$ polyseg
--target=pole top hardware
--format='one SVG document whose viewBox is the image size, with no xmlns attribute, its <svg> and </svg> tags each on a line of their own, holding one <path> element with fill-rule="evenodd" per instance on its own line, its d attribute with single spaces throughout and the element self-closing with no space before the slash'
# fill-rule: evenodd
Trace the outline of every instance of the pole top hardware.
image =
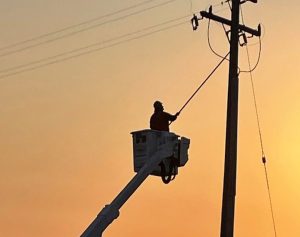
<svg viewBox="0 0 300 237">
<path fill-rule="evenodd" d="M 243 47 L 244 46 L 246 46 L 248 42 L 247 37 L 245 33 L 246 32 L 241 31 L 240 33 L 239 31 L 239 45 Z"/>
<path fill-rule="evenodd" d="M 225 18 L 218 16 L 212 13 L 212 7 L 210 7 L 208 11 L 201 11 L 200 14 L 202 18 L 206 18 L 217 21 L 218 22 L 226 25 L 231 26 L 231 20 L 229 20 Z M 258 29 L 258 30 L 253 29 L 244 25 L 239 24 L 238 26 L 239 30 L 245 31 L 246 32 L 252 35 L 257 36 L 261 36 L 261 27 L 259 24 Z"/>
<path fill-rule="evenodd" d="M 197 30 L 198 26 L 199 26 L 199 22 L 197 17 L 194 13 L 193 16 L 191 20 L 191 24 L 192 24 L 193 31 Z"/>
<path fill-rule="evenodd" d="M 192 24 L 193 31 L 197 30 L 197 29 L 199 26 L 199 20 L 201 20 L 204 18 L 202 17 L 198 18 L 194 13 L 193 16 L 191 20 L 191 24 Z"/>
</svg>

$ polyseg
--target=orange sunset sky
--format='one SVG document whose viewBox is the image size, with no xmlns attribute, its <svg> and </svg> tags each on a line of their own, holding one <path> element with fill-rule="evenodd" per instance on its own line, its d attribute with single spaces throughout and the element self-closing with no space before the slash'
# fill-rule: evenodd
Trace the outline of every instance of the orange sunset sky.
<svg viewBox="0 0 300 237">
<path fill-rule="evenodd" d="M 1 0 L 0 75 L 0 141 L 1 147 L 0 170 L 0 236 L 19 237 L 63 237 L 80 236 L 102 208 L 114 198 L 134 175 L 133 166 L 131 131 L 148 128 L 154 100 L 162 100 L 166 111 L 175 114 L 220 60 L 209 48 L 207 42 L 207 19 L 201 20 L 199 29 L 193 33 L 189 20 L 192 15 L 213 5 L 213 11 L 224 17 L 230 17 L 228 5 L 220 0 L 155 0 L 151 1 L 135 0 L 88 1 L 80 0 Z M 167 186 L 157 177 L 149 177 L 122 208 L 119 218 L 112 223 L 103 235 L 109 237 L 155 236 L 190 237 L 219 237 L 220 230 L 225 138 L 228 73 L 228 62 L 225 62 L 170 127 L 173 132 L 190 138 L 189 162 L 182 168 L 174 181 Z M 263 27 L 261 60 L 253 75 L 268 171 L 278 237 L 300 237 L 300 72 L 299 61 L 300 51 L 299 41 L 300 1 L 258 0 L 258 4 L 246 3 L 242 5 L 245 24 L 255 29 L 260 22 Z M 241 73 L 240 78 L 239 104 L 238 161 L 235 230 L 235 237 L 273 237 L 274 233 L 263 166 L 250 78 L 249 74 Z M 211 44 L 216 51 L 224 56 L 228 51 L 229 45 L 221 25 L 212 22 L 210 32 Z M 250 59 L 253 66 L 256 62 L 259 50 L 258 38 L 249 39 Z M 248 69 L 246 47 L 240 47 L 239 65 L 244 71 Z M 133 40 L 129 40 L 185 21 L 185 23 L 172 28 Z M 182 17 L 186 17 L 158 27 L 149 27 Z M 65 59 L 94 49 L 98 50 L 81 56 Z M 40 36 L 44 36 L 33 41 L 22 42 Z M 120 11 L 136 4 L 136 8 Z"/>
</svg>

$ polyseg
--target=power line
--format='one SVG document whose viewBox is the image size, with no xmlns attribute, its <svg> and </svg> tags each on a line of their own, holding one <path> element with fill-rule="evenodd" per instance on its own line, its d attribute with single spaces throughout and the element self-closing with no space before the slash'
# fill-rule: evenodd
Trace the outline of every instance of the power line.
<svg viewBox="0 0 300 237">
<path fill-rule="evenodd" d="M 262 49 L 261 41 L 261 37 L 259 37 L 259 48 L 258 57 L 254 67 L 253 67 L 248 70 L 241 70 L 240 66 L 239 68 L 238 66 L 239 73 L 249 73 L 254 71 L 257 67 L 260 61 L 261 55 L 261 47 Z M 212 52 L 217 56 L 221 58 L 223 58 L 223 56 L 214 50 L 211 43 L 210 38 L 210 18 L 208 22 L 207 34 L 207 38 L 209 47 Z M 222 25 L 226 35 L 226 30 L 223 24 Z M 248 49 L 248 45 L 246 45 L 247 47 L 247 51 Z M 244 21 L 242 19 L 243 23 L 244 25 Z M 228 61 L 230 60 L 228 59 L 227 59 Z"/>
<path fill-rule="evenodd" d="M 257 60 L 254 67 L 252 69 L 250 66 L 250 62 L 249 53 L 248 44 L 246 44 L 247 56 L 248 56 L 249 70 L 247 71 L 243 70 L 239 72 L 242 73 L 250 73 L 254 71 L 257 67 L 260 61 L 261 55 L 261 50 L 262 46 L 261 41 L 261 37 L 259 37 L 259 51 Z M 243 24 L 244 24 L 244 19 L 242 7 L 241 8 L 241 16 Z"/>
<path fill-rule="evenodd" d="M 10 51 L 0 54 L 0 57 L 4 57 L 10 55 L 27 50 L 35 47 L 53 42 L 64 38 L 68 37 L 87 31 L 107 24 L 110 23 L 122 20 L 131 16 L 133 16 L 153 9 L 156 8 L 169 4 L 177 0 L 168 0 L 170 1 L 163 2 L 159 4 L 136 11 L 126 15 L 99 23 L 82 29 L 74 31 L 68 33 L 51 39 L 45 40 L 41 42 L 29 45 L 29 46 L 22 47 L 22 48 Z M 64 30 L 60 30 L 61 33 Z M 39 37 L 42 38 L 47 37 L 45 36 L 43 37 Z M 48 34 L 51 35 L 53 34 Z M 29 40 L 32 41 L 34 40 Z"/>
<path fill-rule="evenodd" d="M 208 19 L 207 35 L 207 39 L 210 50 L 217 56 L 221 58 L 223 58 L 223 56 L 215 51 L 212 46 L 210 39 L 210 27 L 211 19 Z M 219 5 L 223 6 L 226 3 L 230 1 L 231 0 L 228 0 L 224 1 L 220 2 L 222 3 L 216 4 L 210 7 L 217 6 L 221 6 Z M 225 30 L 224 24 L 222 24 L 225 34 L 228 40 L 229 43 L 230 41 L 226 33 L 226 28 Z M 228 7 L 226 7 L 218 11 L 219 12 L 226 10 L 228 10 Z M 229 61 L 229 59 L 226 60 Z"/>
<path fill-rule="evenodd" d="M 89 50 L 84 52 L 73 55 L 63 58 L 55 60 L 48 62 L 46 62 L 43 64 L 28 68 L 5 74 L 0 76 L 0 80 L 1 79 L 8 77 L 25 72 L 30 71 L 31 71 L 54 64 L 65 61 L 85 55 L 90 54 L 94 52 L 99 51 L 119 45 L 128 42 L 149 36 L 153 34 L 165 31 L 169 29 L 177 27 L 187 23 L 190 21 L 186 21 L 175 24 L 153 31 L 134 37 L 113 43 L 106 46 L 101 47 L 94 49 Z M 41 60 L 38 61 L 40 62 L 47 61 L 52 58 L 53 59 L 60 56 L 57 55 L 52 57 L 51 57 Z M 38 62 L 37 60 L 36 62 L 30 63 L 31 64 L 37 64 Z M 72 52 L 67 52 L 63 54 L 66 55 L 64 54 L 69 54 Z M 28 65 L 25 66 L 29 66 L 29 64 Z"/>
<path fill-rule="evenodd" d="M 0 48 L 0 51 L 15 47 L 19 45 L 23 44 L 40 39 L 68 30 L 74 28 L 97 21 L 101 19 L 121 13 L 138 7 L 149 3 L 150 2 L 157 1 L 155 0 L 148 0 L 119 10 L 103 15 L 99 16 L 95 18 L 89 19 L 91 20 L 84 21 L 80 23 L 71 25 L 57 30 L 34 37 L 15 43 Z"/>
<path fill-rule="evenodd" d="M 249 71 L 251 80 L 252 90 L 254 101 L 256 115 L 257 121 L 258 130 L 259 134 L 260 143 L 262 155 L 262 160 L 264 167 L 266 181 L 268 193 L 269 202 L 270 206 L 271 213 L 273 226 L 274 232 L 274 236 L 277 237 L 276 226 L 274 214 L 272 201 L 270 188 L 269 181 L 266 164 L 266 157 L 264 151 L 262 136 L 261 128 L 260 123 L 257 105 L 257 103 L 254 86 L 253 77 L 250 63 L 250 59 L 249 54 L 248 47 L 246 44 L 248 62 L 249 66 Z"/>
<path fill-rule="evenodd" d="M 249 70 L 250 75 L 252 90 L 253 97 L 254 101 L 256 116 L 258 129 L 260 142 L 262 157 L 262 162 L 264 166 L 264 169 L 267 187 L 269 202 L 272 219 L 273 228 L 274 232 L 274 236 L 277 237 L 276 224 L 274 214 L 272 199 L 269 182 L 269 180 L 266 163 L 267 162 L 264 150 L 262 136 L 261 127 L 260 123 L 258 110 L 257 103 L 254 86 L 252 71 L 256 68 L 259 61 L 258 59 L 257 62 L 255 66 L 251 69 L 251 65 L 250 60 L 248 45 L 246 44 L 247 55 Z M 244 18 L 242 8 L 241 6 L 241 14 L 243 25 L 244 23 Z M 260 48 L 260 52 L 261 52 L 261 42 L 260 38 L 259 36 Z M 259 53 L 259 59 L 261 54 L 261 53 Z"/>
<path fill-rule="evenodd" d="M 210 18 L 208 21 L 207 36 L 208 44 L 211 51 L 217 56 L 221 58 L 223 58 L 223 56 L 216 52 L 213 48 L 211 44 L 210 37 Z M 230 60 L 228 59 L 227 59 L 228 61 Z"/>
<path fill-rule="evenodd" d="M 255 108 L 257 121 L 259 136 L 261 148 L 262 156 L 262 160 L 264 167 L 266 181 L 268 193 L 269 202 L 270 206 L 271 213 L 273 226 L 274 231 L 274 235 L 275 237 L 277 236 L 275 219 L 274 214 L 273 206 L 272 201 L 270 188 L 269 181 L 266 164 L 266 157 L 264 151 L 262 136 L 261 128 L 260 123 L 258 112 L 257 103 L 255 92 L 253 78 L 250 63 L 249 53 L 248 50 L 248 46 L 245 48 L 247 49 L 247 53 L 248 59 L 250 76 L 251 80 L 252 90 L 254 101 Z"/>
<path fill-rule="evenodd" d="M 259 60 L 257 60 L 257 62 L 254 68 L 251 69 L 250 55 L 249 53 L 248 46 L 246 43 L 246 48 L 247 56 L 249 71 L 240 71 L 243 72 L 249 72 L 250 74 L 251 84 L 252 88 L 252 92 L 254 100 L 255 109 L 257 122 L 259 134 L 261 150 L 262 152 L 262 157 L 265 157 L 263 145 L 262 135 L 260 123 L 259 119 L 259 115 L 258 110 L 257 103 L 254 86 L 253 77 L 252 73 L 255 68 L 257 67 Z M 244 22 L 244 18 L 242 8 L 241 6 L 241 13 L 242 23 L 245 24 Z M 260 44 L 259 57 L 260 59 L 261 49 L 261 43 Z M 260 37 L 259 36 L 259 41 L 261 42 Z"/>
<path fill-rule="evenodd" d="M 261 48 L 262 46 L 261 41 L 261 37 L 259 37 L 259 51 L 257 60 L 255 64 L 256 65 L 251 68 L 248 69 L 250 70 L 241 70 L 240 73 L 250 73 L 254 71 L 257 67 L 260 61 L 261 55 Z M 249 56 L 249 51 L 248 46 L 246 43 L 246 47 L 248 58 Z"/>
<path fill-rule="evenodd" d="M 272 201 L 270 188 L 268 174 L 266 164 L 266 159 L 263 159 L 264 168 L 265 172 L 266 181 L 268 192 L 269 202 L 271 211 L 272 219 L 273 224 L 274 236 L 277 237 L 277 233 L 276 229 L 275 220 L 273 206 Z M 263 158 L 265 158 L 264 156 Z"/>
<path fill-rule="evenodd" d="M 166 25 L 188 17 L 190 15 L 185 15 L 187 16 L 184 16 L 173 19 L 157 24 L 129 33 L 125 34 L 99 42 L 89 45 L 82 47 L 69 51 L 52 56 L 48 57 L 38 60 L 12 67 L 6 69 L 0 70 L 0 73 L 4 73 L 26 67 L 31 65 L 36 64 L 53 59 L 64 56 L 70 54 L 78 52 L 97 46 L 106 44 L 115 41 L 120 40 L 127 37 L 136 35 L 137 34 L 154 29 L 164 25 Z"/>
<path fill-rule="evenodd" d="M 254 83 L 253 79 L 252 70 L 249 70 L 251 82 L 253 98 L 254 98 L 254 103 L 256 115 L 258 129 L 260 142 L 261 149 L 262 155 L 262 157 L 265 157 L 265 155 L 264 151 L 262 135 L 260 122 L 259 117 L 257 102 L 256 95 L 254 87 Z M 251 68 L 250 61 L 249 51 L 247 45 L 246 46 L 247 54 L 248 64 L 249 68 Z"/>
</svg>

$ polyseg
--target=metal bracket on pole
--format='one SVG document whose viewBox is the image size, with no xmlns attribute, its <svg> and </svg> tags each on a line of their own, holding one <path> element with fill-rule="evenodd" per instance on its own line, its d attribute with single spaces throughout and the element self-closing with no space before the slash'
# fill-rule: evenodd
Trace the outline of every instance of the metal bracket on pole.
<svg viewBox="0 0 300 237">
<path fill-rule="evenodd" d="M 194 13 L 193 16 L 191 20 L 191 24 L 192 24 L 193 31 L 197 30 L 197 29 L 199 25 L 199 20 L 202 20 L 203 18 L 204 17 L 198 18 Z"/>
<path fill-rule="evenodd" d="M 207 18 L 221 23 L 226 25 L 231 26 L 232 25 L 232 21 L 222 17 L 216 15 L 212 13 L 212 7 L 210 7 L 208 12 L 206 11 L 201 11 L 200 14 L 203 18 Z M 257 30 L 250 28 L 244 25 L 239 24 L 239 29 L 252 35 L 257 36 L 261 36 L 261 27 L 259 24 Z"/>
<path fill-rule="evenodd" d="M 247 37 L 245 33 L 246 32 L 241 31 L 240 33 L 239 31 L 239 45 L 243 47 L 243 46 L 247 45 L 248 42 Z M 242 37 L 242 41 L 241 39 Z"/>
</svg>

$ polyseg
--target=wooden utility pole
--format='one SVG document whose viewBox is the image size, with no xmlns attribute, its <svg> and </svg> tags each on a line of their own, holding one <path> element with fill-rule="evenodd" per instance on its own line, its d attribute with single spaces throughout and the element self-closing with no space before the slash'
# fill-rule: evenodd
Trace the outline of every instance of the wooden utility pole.
<svg viewBox="0 0 300 237">
<path fill-rule="evenodd" d="M 207 18 L 211 19 L 230 26 L 231 27 L 230 34 L 230 52 L 229 75 L 227 111 L 226 141 L 225 150 L 225 159 L 224 172 L 223 191 L 222 210 L 221 229 L 220 237 L 233 237 L 234 233 L 234 220 L 235 206 L 236 184 L 237 162 L 237 142 L 238 120 L 238 94 L 239 90 L 238 67 L 238 60 L 239 38 L 244 31 L 253 35 L 260 36 L 260 26 L 255 30 L 239 24 L 240 6 L 243 3 L 247 1 L 235 0 L 231 0 L 231 8 L 232 12 L 230 20 L 217 16 L 212 13 L 212 8 L 210 8 L 209 12 L 204 11 L 200 12 L 201 16 Z M 249 1 L 256 3 L 254 0 Z"/>
<path fill-rule="evenodd" d="M 225 149 L 225 160 L 224 171 L 223 192 L 222 211 L 221 228 L 221 237 L 233 237 L 234 229 L 235 196 L 236 194 L 236 178 L 237 156 L 237 146 L 238 112 L 238 94 L 239 90 L 238 67 L 239 31 L 239 16 L 240 4 L 239 0 L 232 0 L 232 7 L 230 39 L 230 52 L 229 75 L 228 93 L 227 110 L 226 142 Z"/>
</svg>

